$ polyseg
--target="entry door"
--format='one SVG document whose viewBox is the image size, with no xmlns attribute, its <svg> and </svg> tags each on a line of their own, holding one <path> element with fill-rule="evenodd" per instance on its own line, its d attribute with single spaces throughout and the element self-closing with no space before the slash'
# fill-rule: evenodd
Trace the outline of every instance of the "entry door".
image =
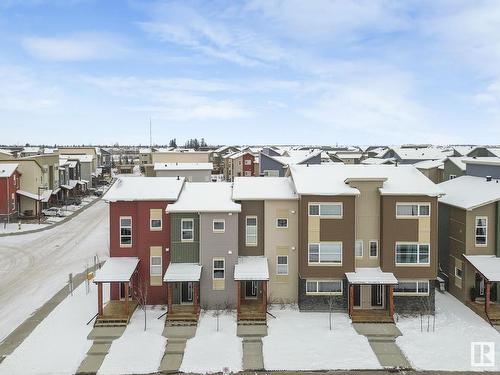
<svg viewBox="0 0 500 375">
<path fill-rule="evenodd" d="M 354 297 L 353 306 L 356 308 L 360 308 L 361 306 L 361 286 L 359 285 L 354 285 Z"/>
<path fill-rule="evenodd" d="M 120 300 L 124 300 L 125 298 L 125 284 L 126 283 L 123 282 L 119 283 L 119 298 Z M 132 288 L 131 289 L 131 285 L 129 282 L 129 299 L 131 298 Z"/>
<path fill-rule="evenodd" d="M 478 293 L 477 296 L 480 297 L 484 297 L 485 295 L 485 288 L 484 279 L 480 276 L 477 273 L 476 276 L 476 285 L 475 285 L 477 293 Z"/>
<path fill-rule="evenodd" d="M 189 304 L 193 303 L 193 282 L 182 282 L 181 285 L 181 304 Z"/>
<path fill-rule="evenodd" d="M 372 307 L 377 308 L 381 308 L 383 307 L 384 297 L 384 286 L 382 285 L 372 285 L 371 290 L 371 303 Z"/>
<path fill-rule="evenodd" d="M 247 281 L 245 284 L 245 298 L 249 299 L 253 299 L 257 298 L 258 288 L 258 282 L 256 281 Z"/>
</svg>

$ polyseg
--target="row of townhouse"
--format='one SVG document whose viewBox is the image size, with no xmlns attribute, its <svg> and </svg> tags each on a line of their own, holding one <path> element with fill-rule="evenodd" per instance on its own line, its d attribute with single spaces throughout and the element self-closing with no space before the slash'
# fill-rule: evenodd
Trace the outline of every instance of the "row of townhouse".
<svg viewBox="0 0 500 375">
<path fill-rule="evenodd" d="M 110 208 L 110 258 L 94 278 L 102 293 L 102 283 L 111 283 L 111 300 L 128 299 L 139 292 L 147 295 L 149 304 L 168 303 L 170 317 L 188 312 L 196 314 L 201 308 L 237 307 L 239 319 L 265 320 L 267 302 L 296 302 L 301 310 L 347 310 L 351 316 L 362 318 L 365 311 L 373 312 L 382 320 L 391 320 L 394 312 L 434 311 L 434 282 L 437 276 L 437 204 L 441 190 L 412 166 L 374 166 L 333 164 L 328 165 L 297 165 L 291 167 L 287 177 L 237 178 L 231 183 L 190 183 L 181 178 L 164 177 L 119 178 L 105 196 Z M 105 316 L 101 298 L 99 304 L 100 316 Z"/>
</svg>

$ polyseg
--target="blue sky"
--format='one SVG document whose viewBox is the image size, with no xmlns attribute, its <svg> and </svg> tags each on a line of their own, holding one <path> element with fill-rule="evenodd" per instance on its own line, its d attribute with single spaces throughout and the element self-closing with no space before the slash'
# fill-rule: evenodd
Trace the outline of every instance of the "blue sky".
<svg viewBox="0 0 500 375">
<path fill-rule="evenodd" d="M 181 142 L 190 137 L 205 137 L 209 143 L 264 144 L 392 144 L 412 142 L 445 143 L 500 143 L 500 1 L 426 0 L 393 1 L 389 0 L 326 0 L 170 1 L 0 0 L 0 143 L 93 143 L 147 144 L 149 140 L 149 118 L 153 124 L 153 142 L 163 144 L 173 137 Z"/>
</svg>

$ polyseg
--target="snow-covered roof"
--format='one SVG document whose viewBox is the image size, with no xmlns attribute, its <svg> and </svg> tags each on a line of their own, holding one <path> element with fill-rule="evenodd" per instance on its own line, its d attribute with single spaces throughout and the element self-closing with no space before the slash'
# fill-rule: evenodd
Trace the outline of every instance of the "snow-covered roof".
<svg viewBox="0 0 500 375">
<path fill-rule="evenodd" d="M 453 149 L 461 156 L 465 156 L 477 147 L 475 146 L 452 146 Z"/>
<path fill-rule="evenodd" d="M 480 158 L 468 158 L 464 160 L 463 159 L 463 163 L 468 164 L 489 165 L 496 166 L 500 166 L 500 158 L 496 157 L 482 157 Z"/>
<path fill-rule="evenodd" d="M 171 170 L 173 171 L 178 170 L 207 170 L 211 171 L 213 168 L 213 163 L 154 163 L 154 171 L 162 170 L 166 171 Z"/>
<path fill-rule="evenodd" d="M 150 148 L 140 148 L 139 151 L 140 154 L 148 154 L 152 153 L 152 149 Z"/>
<path fill-rule="evenodd" d="M 234 273 L 234 280 L 269 280 L 269 274 L 267 258 L 262 256 L 242 256 L 238 258 L 238 262 L 235 266 Z"/>
<path fill-rule="evenodd" d="M 500 148 L 498 147 L 487 147 L 487 150 L 497 157 L 500 157 Z"/>
<path fill-rule="evenodd" d="M 250 151 L 239 151 L 241 152 L 236 152 L 232 154 L 228 155 L 228 158 L 233 159 L 233 160 L 238 158 L 246 154 L 249 154 L 253 156 L 253 153 Z"/>
<path fill-rule="evenodd" d="M 442 159 L 438 159 L 440 160 L 426 160 L 418 162 L 414 164 L 413 165 L 418 169 L 422 169 L 426 170 L 440 167 L 444 164 L 444 160 Z"/>
<path fill-rule="evenodd" d="M 184 183 L 184 177 L 176 178 L 178 177 L 124 177 L 119 177 L 104 196 L 103 199 L 110 202 L 121 201 L 172 201 L 178 198 Z"/>
<path fill-rule="evenodd" d="M 303 163 L 310 159 L 322 154 L 322 150 L 289 150 L 283 156 L 279 156 L 265 155 L 270 158 L 280 163 L 284 166 L 294 165 Z"/>
<path fill-rule="evenodd" d="M 500 282 L 500 258 L 493 255 L 463 255 L 466 260 L 489 281 L 494 282 Z"/>
<path fill-rule="evenodd" d="M 94 279 L 94 283 L 103 282 L 127 282 L 131 279 L 133 274 L 137 267 L 139 260 L 137 257 L 112 257 L 107 259 L 105 263 L 101 269 L 97 270 Z"/>
<path fill-rule="evenodd" d="M 442 194 L 441 189 L 420 172 L 413 165 L 401 165 L 397 166 L 387 165 L 347 165 L 339 163 L 334 164 L 312 165 L 297 165 L 291 167 L 291 173 L 296 189 L 299 194 L 316 195 L 358 195 L 359 191 L 345 182 L 350 179 L 369 180 L 379 180 L 383 182 L 382 186 L 379 190 L 382 195 L 415 195 L 438 196 Z"/>
<path fill-rule="evenodd" d="M 295 191 L 294 185 L 292 179 L 289 177 L 257 177 L 253 178 L 243 177 L 236 177 L 234 180 L 232 198 L 236 200 L 291 200 L 298 199 L 298 195 Z"/>
<path fill-rule="evenodd" d="M 425 148 L 419 147 L 415 148 L 411 147 L 395 147 L 391 149 L 402 159 L 405 160 L 423 160 L 438 159 L 442 159 L 448 156 L 453 156 L 453 150 L 445 150 L 440 148 L 432 147 Z"/>
<path fill-rule="evenodd" d="M 12 152 L 8 150 L 2 149 L 0 149 L 0 154 L 3 154 L 8 156 L 12 156 Z"/>
<path fill-rule="evenodd" d="M 363 153 L 348 152 L 336 152 L 335 154 L 338 158 L 343 159 L 358 159 L 362 157 L 363 155 Z"/>
<path fill-rule="evenodd" d="M 394 158 L 368 158 L 361 161 L 361 164 L 372 165 L 392 164 L 396 163 Z"/>
<path fill-rule="evenodd" d="M 194 263 L 170 263 L 166 271 L 164 276 L 163 281 L 168 282 L 179 282 L 200 281 L 202 266 Z"/>
<path fill-rule="evenodd" d="M 82 163 L 85 163 L 92 162 L 94 158 L 94 156 L 90 154 L 63 154 L 59 156 L 60 161 L 64 162 L 70 159 L 77 160 L 78 160 Z"/>
<path fill-rule="evenodd" d="M 40 200 L 38 195 L 33 193 L 22 190 L 20 190 L 20 189 L 16 191 L 17 194 L 37 201 Z"/>
<path fill-rule="evenodd" d="M 40 147 L 36 146 L 27 146 L 29 147 L 24 147 L 22 151 L 20 152 L 27 153 L 38 153 L 40 151 Z"/>
<path fill-rule="evenodd" d="M 236 203 L 232 199 L 232 191 L 231 184 L 226 182 L 186 182 L 177 201 L 167 206 L 166 211 L 170 213 L 187 212 L 241 212 L 241 205 Z"/>
<path fill-rule="evenodd" d="M 366 284 L 389 285 L 394 285 L 399 283 L 393 273 L 388 272 L 384 272 L 378 267 L 364 268 L 355 268 L 355 272 L 347 272 L 346 276 L 350 284 Z"/>
<path fill-rule="evenodd" d="M 0 164 L 0 178 L 3 177 L 9 177 L 14 173 L 18 166 L 18 164 L 14 163 L 8 164 L 10 163 L 6 163 L 4 164 Z"/>
<path fill-rule="evenodd" d="M 485 177 L 467 176 L 462 176 L 440 183 L 438 186 L 444 191 L 445 195 L 440 198 L 439 201 L 446 204 L 464 209 L 469 210 L 500 200 L 500 184 L 495 178 L 491 181 L 487 181 Z"/>
</svg>

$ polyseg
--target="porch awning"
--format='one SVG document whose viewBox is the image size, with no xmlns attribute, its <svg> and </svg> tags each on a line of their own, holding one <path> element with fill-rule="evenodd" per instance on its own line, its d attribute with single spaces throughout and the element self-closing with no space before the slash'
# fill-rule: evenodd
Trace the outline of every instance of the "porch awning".
<svg viewBox="0 0 500 375">
<path fill-rule="evenodd" d="M 131 279 L 133 274 L 137 267 L 139 260 L 137 257 L 114 257 L 108 259 L 100 270 L 96 271 L 96 274 L 94 278 L 94 283 L 101 282 L 127 282 Z"/>
<path fill-rule="evenodd" d="M 47 202 L 49 201 L 52 194 L 52 190 L 44 190 L 41 196 L 41 201 L 43 202 Z"/>
<path fill-rule="evenodd" d="M 234 277 L 235 280 L 250 281 L 256 281 L 269 280 L 269 274 L 267 258 L 260 256 L 242 256 L 238 258 L 238 262 L 235 266 Z"/>
<path fill-rule="evenodd" d="M 60 187 L 67 190 L 71 190 L 75 187 L 68 185 L 61 185 Z"/>
<path fill-rule="evenodd" d="M 350 284 L 357 284 L 380 285 L 395 285 L 399 283 L 393 273 L 387 272 L 382 272 L 380 267 L 372 267 L 370 268 L 356 268 L 354 272 L 347 272 L 346 276 Z"/>
<path fill-rule="evenodd" d="M 500 258 L 493 255 L 463 255 L 466 260 L 480 273 L 490 282 L 500 282 Z"/>
<path fill-rule="evenodd" d="M 57 188 L 52 191 L 52 195 L 57 195 L 61 190 L 61 188 L 59 187 Z"/>
<path fill-rule="evenodd" d="M 37 201 L 40 200 L 37 194 L 35 194 L 22 190 L 17 190 L 16 192 L 17 194 Z"/>
<path fill-rule="evenodd" d="M 201 272 L 202 266 L 194 263 L 170 263 L 164 276 L 164 282 L 180 282 L 199 281 L 201 276 Z"/>
</svg>

